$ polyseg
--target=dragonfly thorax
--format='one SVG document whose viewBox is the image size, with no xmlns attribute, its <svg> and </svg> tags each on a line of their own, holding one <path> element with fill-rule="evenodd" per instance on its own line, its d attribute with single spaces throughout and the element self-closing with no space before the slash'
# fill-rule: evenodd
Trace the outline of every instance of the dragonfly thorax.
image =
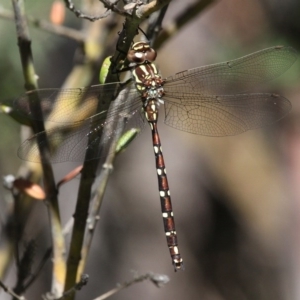
<svg viewBox="0 0 300 300">
<path fill-rule="evenodd" d="M 145 106 L 149 100 L 158 100 L 162 103 L 161 99 L 164 94 L 163 86 L 165 82 L 162 78 L 157 69 L 155 64 L 151 62 L 155 60 L 157 54 L 155 50 L 151 48 L 149 44 L 144 42 L 138 42 L 133 44 L 133 45 L 129 51 L 127 57 L 128 60 L 136 64 L 132 71 L 132 75 L 135 81 L 136 88 L 141 94 Z"/>
<path fill-rule="evenodd" d="M 160 99 L 164 94 L 164 90 L 162 86 L 158 87 L 155 87 L 151 86 L 150 88 L 146 88 L 143 92 L 142 96 L 145 100 Z"/>
<path fill-rule="evenodd" d="M 165 82 L 160 75 L 157 70 L 156 66 L 152 63 L 153 64 L 145 64 L 136 66 L 132 72 L 133 77 L 135 81 L 136 88 L 141 94 L 143 101 L 147 101 L 151 99 L 159 99 L 163 97 L 164 93 L 163 86 Z"/>
</svg>

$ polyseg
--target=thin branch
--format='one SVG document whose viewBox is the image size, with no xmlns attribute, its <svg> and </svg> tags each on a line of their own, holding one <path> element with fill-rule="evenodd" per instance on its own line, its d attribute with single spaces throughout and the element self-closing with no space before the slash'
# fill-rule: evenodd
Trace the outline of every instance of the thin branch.
<svg viewBox="0 0 300 300">
<path fill-rule="evenodd" d="M 85 267 L 93 236 L 94 231 L 96 224 L 99 219 L 99 213 L 109 177 L 112 172 L 112 167 L 116 154 L 115 150 L 118 142 L 122 134 L 123 129 L 125 125 L 124 118 L 119 117 L 116 125 L 115 122 L 111 122 L 105 127 L 103 132 L 103 136 L 107 136 L 107 132 L 114 132 L 113 136 L 109 142 L 109 147 L 108 154 L 106 158 L 105 162 L 102 167 L 100 174 L 97 178 L 97 188 L 95 192 L 93 190 L 93 205 L 89 217 L 88 229 L 85 235 L 84 244 L 82 250 L 82 256 L 79 268 L 79 272 L 82 273 Z M 122 107 L 124 97 L 126 97 L 128 91 L 129 90 L 125 89 L 120 92 L 118 96 L 113 102 L 110 106 L 110 110 L 114 111 L 118 108 Z"/>
<path fill-rule="evenodd" d="M 8 287 L 0 280 L 0 285 L 3 289 L 5 292 L 14 297 L 14 299 L 21 300 L 25 300 L 27 299 L 23 296 L 20 296 L 15 293 L 14 292 L 13 290 Z"/>
<path fill-rule="evenodd" d="M 38 136 L 38 143 L 39 149 L 43 163 L 42 164 L 45 190 L 47 195 L 48 212 L 50 217 L 50 221 L 54 256 L 53 261 L 54 265 L 53 273 L 52 290 L 57 293 L 61 293 L 63 288 L 61 277 L 65 278 L 65 264 L 64 253 L 65 249 L 64 240 L 62 233 L 56 187 L 52 168 L 49 161 L 49 156 L 50 158 L 48 140 L 46 134 L 43 134 Z M 27 90 L 33 90 L 38 88 L 37 82 L 37 78 L 34 67 L 29 31 L 26 20 L 25 13 L 24 4 L 22 0 L 12 0 L 16 24 L 19 48 L 25 82 L 25 86 Z M 33 93 L 31 98 L 29 96 L 29 104 L 34 119 L 32 121 L 32 127 L 35 133 L 42 132 L 45 130 L 43 121 L 38 121 L 43 114 L 37 93 Z"/>
<path fill-rule="evenodd" d="M 75 294 L 75 292 L 81 290 L 83 286 L 87 285 L 89 279 L 89 275 L 87 274 L 82 274 L 80 281 L 77 283 L 71 288 L 68 291 L 64 292 L 62 296 L 58 298 L 52 300 L 61 300 L 65 299 L 69 296 Z"/>
<path fill-rule="evenodd" d="M 59 25 L 56 25 L 46 21 L 37 19 L 38 18 L 29 17 L 28 19 L 29 23 L 30 23 L 36 27 L 44 30 L 51 33 L 64 37 L 74 40 L 79 43 L 83 42 L 85 39 L 85 35 L 81 32 L 77 30 L 63 26 Z"/>
<path fill-rule="evenodd" d="M 150 273 L 148 273 L 143 275 L 137 276 L 135 276 L 132 280 L 119 285 L 115 288 L 100 296 L 92 300 L 104 300 L 111 296 L 132 285 L 141 282 L 145 280 L 149 280 L 158 287 L 162 287 L 163 286 L 167 283 L 169 282 L 169 277 L 165 275 Z"/>
<path fill-rule="evenodd" d="M 120 10 L 117 6 L 117 2 L 118 4 L 119 0 L 117 0 L 114 2 L 113 2 L 106 0 L 98 0 L 103 3 L 104 7 L 122 16 L 127 17 L 129 16 L 127 12 L 123 10 Z"/>
<path fill-rule="evenodd" d="M 74 225 L 72 233 L 71 243 L 68 262 L 66 285 L 65 289 L 70 289 L 71 284 L 76 278 L 77 274 L 81 274 L 87 257 L 87 251 L 90 245 L 83 247 L 84 238 L 90 200 L 92 196 L 92 185 L 96 176 L 98 164 L 94 157 L 94 151 L 99 151 L 100 143 L 94 149 L 88 147 L 82 172 L 77 201 L 74 217 Z M 99 101 L 99 105 L 106 105 L 107 107 L 100 107 L 99 111 L 107 111 L 110 104 L 110 101 Z M 88 144 L 92 144 L 95 137 L 92 133 L 89 138 Z M 120 100 L 114 100 L 114 105 L 120 105 L 120 101 L 124 97 L 119 97 Z M 99 136 L 99 131 L 95 133 Z M 108 95 L 104 95 L 104 97 L 108 97 Z M 91 239 L 88 240 L 90 244 Z"/>
<path fill-rule="evenodd" d="M 36 27 L 48 32 L 74 40 L 78 42 L 82 42 L 86 39 L 85 38 L 84 34 L 77 30 L 63 26 L 53 24 L 44 20 L 40 20 L 40 19 L 28 16 L 27 15 L 27 19 L 28 23 Z M 2 18 L 8 20 L 14 20 L 14 16 L 13 13 L 8 10 L 4 9 L 0 4 L 0 18 Z"/>
<path fill-rule="evenodd" d="M 18 294 L 24 293 L 25 289 L 24 286 L 25 286 L 24 282 L 30 275 L 32 271 L 32 267 L 34 258 L 36 251 L 36 244 L 34 240 L 33 239 L 26 243 L 25 245 L 25 249 L 21 259 L 17 266 L 18 271 L 17 278 L 17 282 L 14 291 Z"/>
<path fill-rule="evenodd" d="M 45 264 L 48 260 L 50 257 L 52 252 L 52 248 L 48 248 L 45 253 L 38 266 L 36 272 L 32 274 L 30 279 L 28 281 L 24 286 L 24 291 L 28 289 L 28 288 L 37 278 L 43 268 Z"/>
<path fill-rule="evenodd" d="M 149 24 L 146 35 L 150 42 L 150 45 L 153 46 L 154 44 L 154 42 L 159 34 L 162 28 L 162 23 L 166 13 L 169 6 L 169 4 L 167 4 L 159 11 L 151 15 L 150 19 Z"/>
<path fill-rule="evenodd" d="M 158 37 L 154 44 L 155 49 L 157 49 L 162 46 L 163 42 L 164 43 L 173 36 L 178 33 L 179 30 L 188 23 L 192 21 L 194 18 L 198 17 L 199 13 L 203 11 L 205 9 L 211 4 L 217 1 L 218 0 L 198 0 L 197 2 L 193 3 L 189 6 L 179 15 L 170 23 L 165 26 L 163 30 Z"/>
<path fill-rule="evenodd" d="M 124 11 L 120 10 L 117 8 L 115 3 L 110 3 L 109 1 L 101 0 L 101 1 L 104 5 L 105 8 L 107 8 L 106 12 L 99 16 L 93 16 L 82 13 L 80 10 L 76 9 L 74 3 L 73 4 L 72 0 L 64 0 L 65 3 L 67 8 L 71 11 L 79 18 L 87 19 L 88 20 L 93 22 L 107 17 L 109 14 L 110 16 L 111 11 L 113 11 L 118 14 L 126 17 L 128 14 Z"/>
<path fill-rule="evenodd" d="M 118 1 L 114 2 L 113 2 L 106 0 L 100 0 L 104 5 L 104 7 L 108 9 L 107 10 L 103 15 L 99 16 L 90 16 L 82 13 L 80 10 L 76 9 L 74 3 L 70 0 L 64 0 L 67 7 L 70 10 L 78 17 L 86 19 L 91 21 L 95 21 L 107 17 L 111 10 L 112 11 L 118 14 L 127 18 L 131 18 L 131 15 L 124 10 L 120 10 L 117 6 Z M 157 11 L 163 7 L 171 2 L 173 0 L 155 0 L 147 4 L 143 4 L 142 2 L 136 4 L 137 9 L 135 11 L 134 16 L 135 16 L 141 20 L 142 20 L 146 19 L 149 15 L 156 11 Z"/>
<path fill-rule="evenodd" d="M 147 18 L 148 17 L 153 13 L 161 9 L 165 6 L 169 4 L 172 0 L 155 0 L 151 2 L 150 3 L 138 6 L 135 12 L 135 14 L 138 18 L 143 19 Z"/>
</svg>

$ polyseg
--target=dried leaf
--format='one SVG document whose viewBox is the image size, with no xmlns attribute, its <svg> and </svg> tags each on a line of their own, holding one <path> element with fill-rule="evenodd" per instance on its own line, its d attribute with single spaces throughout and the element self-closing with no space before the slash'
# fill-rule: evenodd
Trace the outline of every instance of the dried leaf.
<svg viewBox="0 0 300 300">
<path fill-rule="evenodd" d="M 19 190 L 19 191 L 24 193 L 33 198 L 39 200 L 44 200 L 46 197 L 46 195 L 42 187 L 36 183 L 34 183 L 28 180 L 21 178 L 14 180 L 13 186 Z"/>
<path fill-rule="evenodd" d="M 52 5 L 50 13 L 50 20 L 53 24 L 57 25 L 61 25 L 64 22 L 65 18 L 65 6 L 63 2 L 59 0 L 55 0 Z"/>
</svg>

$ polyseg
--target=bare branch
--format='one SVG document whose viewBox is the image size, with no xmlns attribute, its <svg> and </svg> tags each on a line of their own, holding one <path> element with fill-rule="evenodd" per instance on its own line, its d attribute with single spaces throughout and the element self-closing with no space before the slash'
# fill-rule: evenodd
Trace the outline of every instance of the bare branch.
<svg viewBox="0 0 300 300">
<path fill-rule="evenodd" d="M 28 242 L 26 242 L 25 247 L 25 249 L 21 259 L 20 260 L 17 265 L 18 271 L 17 278 L 17 282 L 14 291 L 18 294 L 24 293 L 25 289 L 24 287 L 25 285 L 24 283 L 29 277 L 32 272 L 32 268 L 33 262 L 35 256 L 36 248 L 36 244 L 34 240 L 33 239 Z"/>
<path fill-rule="evenodd" d="M 73 4 L 72 0 L 64 0 L 65 3 L 67 8 L 71 11 L 79 18 L 87 19 L 88 20 L 93 22 L 107 17 L 111 12 L 112 11 L 118 14 L 126 17 L 128 15 L 126 12 L 121 10 L 116 7 L 116 3 L 109 3 L 111 2 L 105 0 L 101 0 L 101 1 L 107 9 L 105 13 L 99 16 L 95 16 L 87 15 L 81 12 L 80 10 L 76 9 L 74 3 Z"/>
<path fill-rule="evenodd" d="M 46 31 L 57 35 L 72 39 L 78 42 L 83 42 L 85 37 L 84 36 L 80 31 L 74 29 L 59 25 L 55 25 L 51 23 L 44 20 L 40 20 L 40 19 L 28 16 L 27 15 L 27 20 L 29 24 Z M 14 20 L 14 18 L 13 13 L 6 9 L 0 6 L 0 18 L 2 18 L 8 20 Z"/>
<path fill-rule="evenodd" d="M 52 248 L 48 248 L 45 253 L 37 268 L 37 270 L 32 274 L 30 279 L 28 281 L 24 287 L 24 292 L 38 277 L 38 276 L 46 263 L 50 257 L 52 252 Z"/>
<path fill-rule="evenodd" d="M 82 274 L 81 277 L 80 281 L 77 283 L 71 288 L 68 291 L 64 292 L 62 296 L 58 298 L 52 299 L 55 300 L 61 300 L 65 299 L 69 296 L 73 294 L 77 291 L 82 289 L 83 286 L 87 285 L 89 279 L 89 275 L 87 274 Z M 52 300 L 51 297 L 50 299 Z"/>
<path fill-rule="evenodd" d="M 54 256 L 53 261 L 53 275 L 52 290 L 58 293 L 62 292 L 63 287 L 60 280 L 57 278 L 65 276 L 66 269 L 64 256 L 65 246 L 61 228 L 59 208 L 56 188 L 53 171 L 49 161 L 49 146 L 46 134 L 44 134 L 39 137 L 39 149 L 43 163 L 42 165 L 44 180 L 44 186 L 47 196 L 48 212 L 49 212 Z M 24 4 L 22 0 L 12 0 L 14 11 L 19 48 L 21 59 L 25 84 L 27 90 L 33 90 L 38 88 L 37 79 L 34 66 L 31 48 L 31 42 L 25 14 Z M 35 120 L 32 121 L 32 127 L 35 133 L 40 132 L 44 132 L 45 129 L 43 121 L 38 121 L 42 115 L 42 110 L 39 97 L 36 94 L 29 98 L 29 105 Z"/>
<path fill-rule="evenodd" d="M 162 8 L 166 5 L 167 5 L 173 0 L 155 0 L 145 5 L 141 5 L 137 8 L 135 13 L 139 18 L 144 19 L 146 18 L 156 11 L 157 11 Z"/>
<path fill-rule="evenodd" d="M 23 296 L 20 296 L 13 292 L 13 290 L 8 287 L 0 280 L 0 285 L 3 289 L 5 292 L 14 297 L 14 299 L 21 300 L 25 300 L 27 299 Z"/>
<path fill-rule="evenodd" d="M 197 2 L 193 3 L 189 6 L 180 14 L 175 18 L 175 20 L 165 26 L 163 30 L 155 41 L 154 46 L 157 49 L 170 38 L 176 34 L 177 34 L 180 29 L 188 23 L 190 22 L 212 3 L 216 2 L 216 0 L 198 0 Z"/>
<path fill-rule="evenodd" d="M 162 23 L 165 15 L 169 6 L 169 4 L 168 4 L 163 7 L 163 8 L 156 12 L 152 14 L 150 18 L 149 19 L 149 24 L 146 35 L 150 42 L 150 45 L 153 46 L 154 44 L 154 42 L 159 34 L 162 28 Z"/>
<path fill-rule="evenodd" d="M 166 275 L 150 273 L 146 273 L 146 274 L 138 276 L 136 274 L 132 280 L 119 285 L 115 288 L 100 296 L 92 300 L 104 300 L 113 295 L 119 292 L 123 289 L 128 287 L 134 284 L 141 282 L 145 280 L 149 280 L 158 287 L 162 287 L 163 286 L 167 283 L 169 282 L 169 277 Z"/>
</svg>

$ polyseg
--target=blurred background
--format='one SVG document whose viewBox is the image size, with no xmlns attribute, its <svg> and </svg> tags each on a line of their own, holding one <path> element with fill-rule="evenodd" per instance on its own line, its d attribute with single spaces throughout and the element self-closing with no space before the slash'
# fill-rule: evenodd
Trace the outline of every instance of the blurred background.
<svg viewBox="0 0 300 300">
<path fill-rule="evenodd" d="M 160 290 L 149 282 L 139 283 L 114 295 L 109 299 L 152 299 L 259 300 L 300 299 L 300 129 L 299 116 L 300 112 L 299 59 L 290 70 L 268 85 L 268 91 L 283 95 L 291 101 L 293 108 L 290 114 L 270 127 L 254 130 L 235 136 L 218 138 L 198 136 L 182 132 L 164 125 L 162 117 L 159 125 L 172 198 L 180 250 L 184 261 L 185 271 L 174 273 L 166 243 L 163 230 L 150 130 L 146 129 L 116 161 L 107 189 L 86 270 L 90 277 L 88 285 L 78 292 L 76 299 L 92 299 L 132 277 L 132 270 L 141 274 L 151 271 L 168 275 L 171 281 Z M 221 0 L 211 2 L 201 13 L 162 45 L 158 52 L 157 63 L 164 77 L 192 68 L 233 59 L 274 45 L 285 45 L 300 50 L 300 2 L 296 0 Z M 40 88 L 61 87 L 80 55 L 77 42 L 31 27 L 33 55 Z M 25 91 L 14 23 L 0 16 L 0 99 L 13 99 Z M 16 174 L 22 162 L 15 154 L 21 142 L 19 125 L 3 113 L 0 117 L 1 138 L 0 143 L 0 175 Z M 28 239 L 35 238 L 37 256 L 50 246 L 46 205 L 36 201 L 33 206 L 24 232 Z M 71 218 L 74 210 L 79 180 L 75 179 L 61 188 L 59 194 L 63 225 Z M 41 273 L 38 279 L 26 294 L 27 299 L 37 299 L 49 290 L 51 266 L 50 261 Z M 27 0 L 26 5 L 27 14 L 40 19 L 48 20 L 52 4 L 50 0 L 39 2 Z M 172 1 L 163 22 L 163 27 L 168 25 L 194 1 Z M 0 210 L 1 224 L 5 224 L 7 210 L 12 199 L 9 192 L 0 186 Z M 88 28 L 87 21 L 78 20 L 72 13 L 67 12 L 64 25 L 77 29 Z M 57 182 L 77 164 L 61 163 L 54 166 Z M 14 286 L 16 269 L 12 263 L 4 281 L 9 286 Z M 10 1 L 2 0 L 1 7 L 12 11 Z M 0 291 L 0 299 L 11 299 L 4 292 Z M 101 13 L 105 11 L 101 3 L 95 3 Z M 103 21 L 96 21 L 92 26 L 100 28 Z M 117 36 L 116 32 L 108 43 L 113 44 Z M 122 28 L 121 21 L 115 32 Z"/>
</svg>

